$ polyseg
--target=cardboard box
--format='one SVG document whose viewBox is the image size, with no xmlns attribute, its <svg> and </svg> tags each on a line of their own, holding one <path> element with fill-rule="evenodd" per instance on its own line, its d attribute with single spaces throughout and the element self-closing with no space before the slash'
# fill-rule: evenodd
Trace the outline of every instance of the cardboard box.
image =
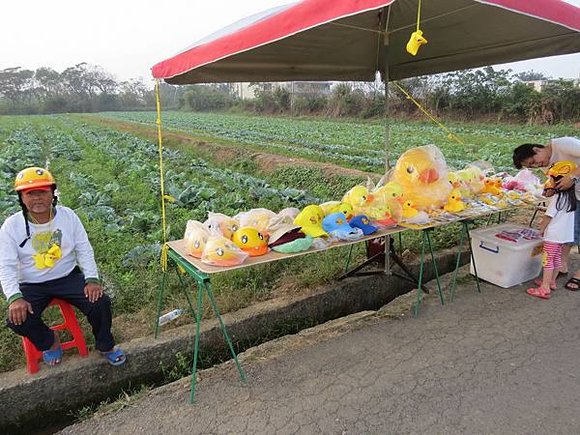
<svg viewBox="0 0 580 435">
<path fill-rule="evenodd" d="M 533 279 L 540 274 L 542 267 L 542 250 L 543 242 L 536 231 L 518 224 L 507 223 L 489 227 L 485 227 L 470 231 L 472 250 L 477 269 L 478 278 L 505 288 L 511 287 Z M 475 275 L 473 260 L 470 267 L 470 272 Z"/>
</svg>

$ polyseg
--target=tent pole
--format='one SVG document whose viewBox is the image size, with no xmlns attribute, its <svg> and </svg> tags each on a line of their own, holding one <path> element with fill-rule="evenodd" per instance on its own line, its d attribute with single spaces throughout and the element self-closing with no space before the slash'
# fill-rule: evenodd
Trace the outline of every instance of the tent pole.
<svg viewBox="0 0 580 435">
<path fill-rule="evenodd" d="M 385 90 L 384 103 L 384 113 L 385 127 L 384 140 L 385 162 L 385 173 L 390 170 L 390 156 L 389 152 L 390 146 L 390 127 L 389 104 L 389 89 L 388 64 L 385 68 L 385 71 L 383 75 L 383 81 Z"/>
</svg>

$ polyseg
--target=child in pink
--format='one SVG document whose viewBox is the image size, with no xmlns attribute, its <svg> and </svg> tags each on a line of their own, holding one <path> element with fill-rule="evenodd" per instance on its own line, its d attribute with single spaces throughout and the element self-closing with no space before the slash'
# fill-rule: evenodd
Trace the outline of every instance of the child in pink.
<svg viewBox="0 0 580 435">
<path fill-rule="evenodd" d="M 544 189 L 544 196 L 551 196 L 549 204 L 539 227 L 544 239 L 543 258 L 543 275 L 541 281 L 536 281 L 537 287 L 528 289 L 527 293 L 532 296 L 544 299 L 550 299 L 551 291 L 556 289 L 556 280 L 559 270 L 562 266 L 562 250 L 564 245 L 574 241 L 574 218 L 576 207 L 576 202 L 574 186 L 565 191 L 560 191 L 552 187 Z M 551 167 L 548 173 L 551 179 L 546 183 L 553 186 L 564 174 L 556 174 Z M 553 167 L 561 167 L 561 163 L 572 163 L 570 162 L 560 162 L 553 165 Z"/>
</svg>

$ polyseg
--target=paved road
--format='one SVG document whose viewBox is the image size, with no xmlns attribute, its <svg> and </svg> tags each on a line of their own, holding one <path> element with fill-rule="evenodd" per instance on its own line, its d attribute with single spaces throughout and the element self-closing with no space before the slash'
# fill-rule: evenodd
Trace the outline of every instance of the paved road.
<svg viewBox="0 0 580 435">
<path fill-rule="evenodd" d="M 75 434 L 243 433 L 248 434 L 378 434 L 395 433 L 580 434 L 580 293 L 558 289 L 550 300 L 535 299 L 524 294 L 525 286 L 508 290 L 485 284 L 480 295 L 469 282 L 462 285 L 454 302 L 441 307 L 435 298 L 427 299 L 417 319 L 409 316 L 375 316 L 340 322 L 302 336 L 287 338 L 245 356 L 243 363 L 249 380 L 247 385 L 241 384 L 231 363 L 203 374 L 197 389 L 197 404 L 189 404 L 189 380 L 185 379 L 160 389 L 121 411 L 69 427 L 62 433 Z"/>
</svg>

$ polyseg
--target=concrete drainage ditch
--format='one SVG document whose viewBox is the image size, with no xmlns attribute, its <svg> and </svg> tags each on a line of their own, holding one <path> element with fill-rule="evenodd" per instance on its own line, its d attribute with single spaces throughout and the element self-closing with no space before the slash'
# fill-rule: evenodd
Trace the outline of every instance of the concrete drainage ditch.
<svg viewBox="0 0 580 435">
<path fill-rule="evenodd" d="M 148 336 L 122 344 L 128 355 L 128 362 L 119 368 L 111 367 L 101 358 L 95 355 L 84 358 L 68 357 L 61 366 L 50 370 L 43 369 L 35 375 L 29 375 L 22 369 L 0 375 L 0 401 L 2 408 L 0 415 L 0 433 L 6 434 L 21 433 L 51 433 L 71 423 L 74 418 L 74 412 L 87 406 L 118 397 L 121 392 L 137 388 L 142 384 L 159 385 L 168 380 L 165 371 L 185 362 L 179 356 L 192 354 L 194 328 L 189 324 L 162 333 L 158 339 Z M 241 352 L 251 347 L 288 334 L 293 334 L 303 329 L 361 311 L 376 310 L 416 287 L 410 282 L 393 275 L 379 275 L 348 278 L 334 283 L 313 293 L 291 299 L 269 300 L 223 316 L 237 351 Z M 203 366 L 208 367 L 229 358 L 229 353 L 216 320 L 208 319 L 202 323 L 200 350 Z M 438 252 L 438 267 L 440 274 L 452 271 L 455 266 L 455 249 Z M 425 281 L 431 280 L 434 276 L 431 264 L 426 264 Z M 414 273 L 418 273 L 418 264 L 414 263 L 408 265 Z M 462 256 L 462 265 L 470 259 L 466 251 Z"/>
</svg>

